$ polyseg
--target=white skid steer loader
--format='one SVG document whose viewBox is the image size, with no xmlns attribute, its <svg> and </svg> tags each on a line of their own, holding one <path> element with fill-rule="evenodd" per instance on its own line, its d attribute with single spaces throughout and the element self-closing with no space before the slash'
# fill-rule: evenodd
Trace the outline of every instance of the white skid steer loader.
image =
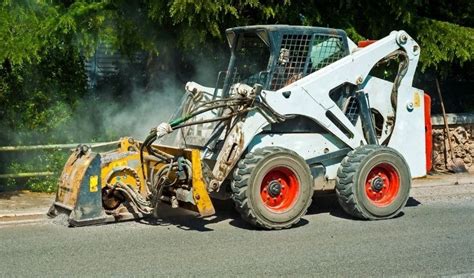
<svg viewBox="0 0 474 278">
<path fill-rule="evenodd" d="M 352 216 L 364 219 L 387 219 L 398 215 L 408 201 L 412 178 L 424 176 L 431 159 L 430 147 L 426 143 L 429 127 L 425 110 L 431 102 L 422 90 L 411 87 L 420 54 L 420 46 L 404 31 L 395 31 L 381 40 L 353 43 L 342 30 L 325 28 L 281 25 L 261 25 L 231 28 L 226 31 L 231 56 L 227 70 L 219 73 L 215 88 L 205 87 L 193 82 L 186 83 L 186 93 L 173 121 L 158 125 L 143 142 L 123 137 L 117 149 L 97 154 L 85 146 L 80 146 L 71 156 L 61 176 L 56 200 L 49 213 L 52 217 L 64 212 L 68 217 L 68 224 L 74 226 L 156 216 L 161 204 L 197 210 L 203 217 L 215 213 L 211 198 L 231 198 L 244 219 L 257 227 L 268 229 L 288 228 L 297 223 L 310 206 L 313 194 L 335 192 L 343 209 Z"/>
</svg>

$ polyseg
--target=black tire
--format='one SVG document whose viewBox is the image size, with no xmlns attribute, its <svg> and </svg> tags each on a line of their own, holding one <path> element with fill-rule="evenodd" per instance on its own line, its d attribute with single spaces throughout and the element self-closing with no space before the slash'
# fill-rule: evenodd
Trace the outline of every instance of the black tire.
<svg viewBox="0 0 474 278">
<path fill-rule="evenodd" d="M 304 159 L 294 152 L 280 147 L 265 147 L 249 153 L 244 158 L 240 160 L 234 172 L 234 178 L 231 185 L 232 193 L 232 198 L 235 204 L 237 210 L 241 215 L 243 219 L 255 226 L 267 229 L 277 229 L 288 228 L 299 222 L 301 218 L 306 212 L 312 200 L 313 188 L 310 170 Z M 266 199 L 265 203 L 262 199 Z"/>
<path fill-rule="evenodd" d="M 336 191 L 340 205 L 349 214 L 357 218 L 374 220 L 391 218 L 399 214 L 406 204 L 408 199 L 411 186 L 411 176 L 409 168 L 404 158 L 395 150 L 386 146 L 372 145 L 364 145 L 350 152 L 343 160 L 337 172 L 336 185 Z"/>
</svg>

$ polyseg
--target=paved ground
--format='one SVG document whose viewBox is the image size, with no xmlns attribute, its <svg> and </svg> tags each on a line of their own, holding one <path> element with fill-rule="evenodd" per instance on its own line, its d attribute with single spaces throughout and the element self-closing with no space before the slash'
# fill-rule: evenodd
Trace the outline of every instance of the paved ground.
<svg viewBox="0 0 474 278">
<path fill-rule="evenodd" d="M 26 191 L 17 191 L 15 192 L 0 192 L 0 225 L 4 224 L 7 222 L 38 222 L 38 220 L 43 220 L 47 217 L 45 215 L 55 198 L 55 194 L 49 193 L 34 193 Z M 474 184 L 474 173 L 462 173 L 460 174 L 449 174 L 431 175 L 424 178 L 414 180 L 412 189 L 414 192 L 423 191 L 425 187 L 438 187 L 437 191 L 448 191 L 451 195 L 453 190 L 449 186 L 458 185 Z M 461 189 L 461 194 L 465 194 L 466 187 L 463 192 L 461 187 L 458 191 Z M 467 189 L 469 191 L 471 187 Z"/>
<path fill-rule="evenodd" d="M 67 228 L 45 221 L 36 224 L 14 225 L 0 225 L 0 276 L 220 276 L 342 276 L 346 277 L 359 276 L 445 276 L 474 277 L 474 187 L 473 183 L 441 186 L 432 183 L 413 188 L 412 196 L 402 216 L 386 221 L 361 221 L 350 219 L 334 204 L 334 198 L 317 199 L 297 228 L 280 231 L 261 231 L 253 229 L 241 221 L 228 203 L 218 203 L 218 216 L 207 219 L 199 219 L 175 210 L 164 212 L 168 216 L 158 223 L 139 223 L 133 222 L 81 228 Z"/>
<path fill-rule="evenodd" d="M 45 219 L 45 214 L 51 204 L 54 200 L 56 194 L 46 193 L 35 193 L 27 191 L 16 191 L 12 192 L 0 192 L 0 223 L 15 221 L 24 221 L 41 219 Z"/>
</svg>

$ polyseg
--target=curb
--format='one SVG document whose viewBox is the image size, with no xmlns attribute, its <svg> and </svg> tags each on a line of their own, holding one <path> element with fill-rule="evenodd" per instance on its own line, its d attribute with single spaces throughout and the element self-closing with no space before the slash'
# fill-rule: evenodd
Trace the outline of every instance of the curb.
<svg viewBox="0 0 474 278">
<path fill-rule="evenodd" d="M 412 187 L 431 187 L 448 186 L 467 185 L 474 184 L 474 175 L 466 173 L 466 174 L 441 175 L 427 176 L 423 178 L 414 179 L 412 183 Z"/>
<path fill-rule="evenodd" d="M 31 212 L 27 213 L 16 213 L 4 214 L 0 214 L 0 226 L 9 225 L 25 224 L 30 223 L 35 223 L 44 221 L 49 219 L 45 212 Z"/>
</svg>

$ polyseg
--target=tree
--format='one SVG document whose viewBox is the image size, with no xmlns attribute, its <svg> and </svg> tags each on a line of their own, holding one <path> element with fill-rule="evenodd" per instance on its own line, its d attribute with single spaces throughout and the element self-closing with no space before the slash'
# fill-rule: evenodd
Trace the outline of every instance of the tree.
<svg viewBox="0 0 474 278">
<path fill-rule="evenodd" d="M 328 26 L 345 29 L 352 38 L 357 40 L 366 37 L 379 38 L 396 29 L 405 29 L 416 38 L 423 47 L 421 61 L 424 69 L 431 67 L 435 68 L 444 63 L 462 63 L 473 60 L 474 46 L 474 4 L 468 0 L 460 0 L 455 3 L 446 0 L 384 1 L 323 0 L 306 2 L 304 6 L 297 1 L 263 1 L 251 0 L 231 1 L 227 0 L 209 1 L 200 0 L 194 1 L 179 0 L 159 1 L 150 0 L 130 1 L 120 0 L 116 1 L 104 0 L 89 1 L 85 0 L 34 1 L 28 0 L 19 1 L 3 0 L 0 12 L 0 36 L 4 45 L 0 50 L 0 60 L 7 58 L 14 64 L 36 60 L 53 45 L 60 45 L 65 36 L 71 38 L 73 42 L 81 51 L 91 54 L 98 42 L 104 41 L 126 54 L 140 49 L 159 53 L 161 40 L 173 39 L 181 49 L 194 49 L 199 45 L 223 41 L 222 34 L 225 29 L 231 26 L 267 23 L 280 23 Z"/>
</svg>

